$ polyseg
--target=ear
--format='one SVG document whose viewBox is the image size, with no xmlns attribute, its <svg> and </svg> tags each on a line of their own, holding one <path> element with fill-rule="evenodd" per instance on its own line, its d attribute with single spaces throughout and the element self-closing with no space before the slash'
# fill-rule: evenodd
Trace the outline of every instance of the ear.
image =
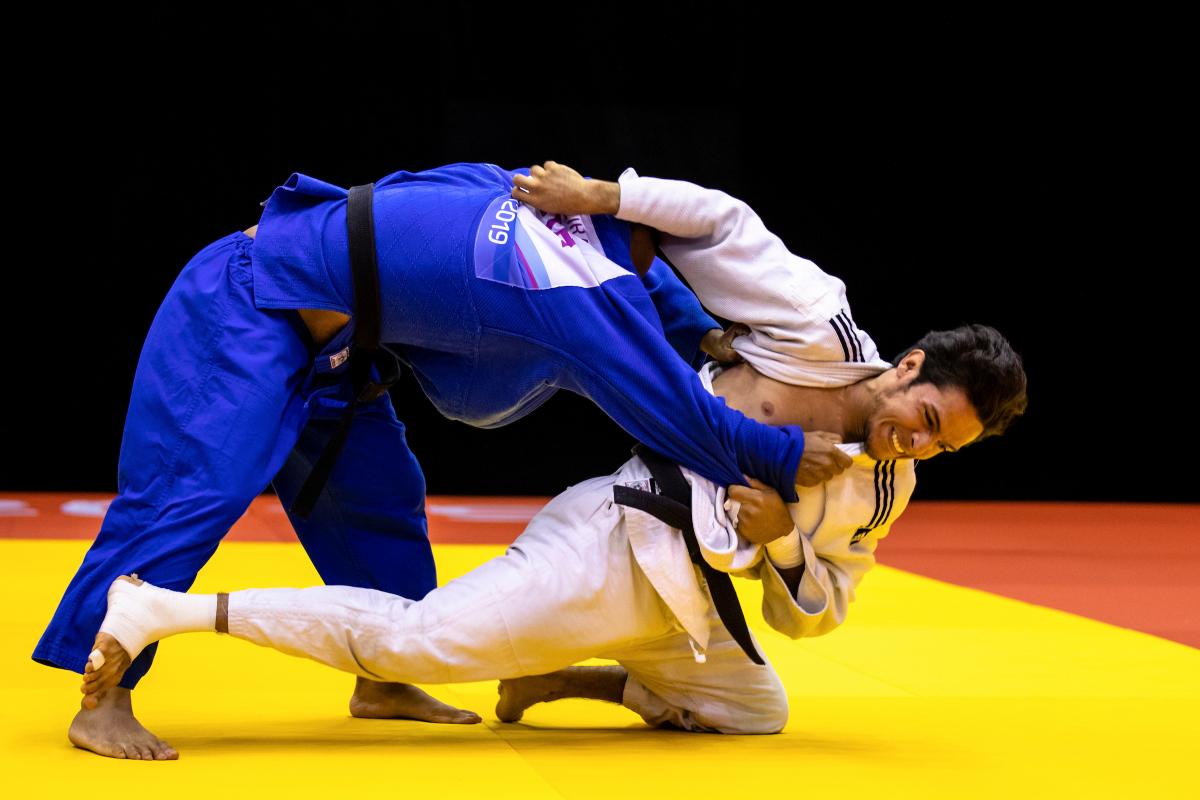
<svg viewBox="0 0 1200 800">
<path fill-rule="evenodd" d="M 897 365 L 897 378 L 903 381 L 908 382 L 916 378 L 924 361 L 925 355 L 924 351 L 920 349 L 914 349 L 904 356 Z"/>
</svg>

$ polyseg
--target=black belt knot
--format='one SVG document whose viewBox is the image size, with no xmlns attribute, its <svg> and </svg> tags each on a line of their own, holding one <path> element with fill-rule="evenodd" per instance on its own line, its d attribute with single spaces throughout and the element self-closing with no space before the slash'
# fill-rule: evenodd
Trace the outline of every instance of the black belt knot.
<svg viewBox="0 0 1200 800">
<path fill-rule="evenodd" d="M 755 664 L 763 665 L 765 661 L 756 649 L 729 574 L 715 569 L 704 558 L 695 531 L 691 510 L 691 489 L 678 465 L 671 462 L 640 443 L 632 451 L 645 463 L 661 493 L 650 492 L 625 486 L 614 486 L 614 502 L 621 505 L 638 508 L 681 532 L 692 562 L 698 566 L 703 574 L 719 618 L 731 636 Z"/>
</svg>

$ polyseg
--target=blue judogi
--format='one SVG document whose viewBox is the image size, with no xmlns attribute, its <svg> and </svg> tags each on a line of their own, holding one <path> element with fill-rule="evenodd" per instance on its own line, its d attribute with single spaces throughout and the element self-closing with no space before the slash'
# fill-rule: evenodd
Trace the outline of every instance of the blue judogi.
<svg viewBox="0 0 1200 800">
<path fill-rule="evenodd" d="M 629 226 L 609 217 L 561 219 L 538 214 L 508 199 L 512 173 L 491 165 L 460 164 L 420 173 L 397 172 L 375 184 L 375 219 L 385 341 L 411 367 L 425 392 L 445 416 L 485 428 L 507 424 L 531 412 L 561 387 L 590 397 L 629 433 L 665 455 L 721 484 L 740 483 L 743 471 L 773 485 L 788 498 L 804 444 L 800 429 L 760 426 L 708 394 L 694 372 L 702 333 L 717 326 L 665 264 L 657 261 L 643 280 L 628 261 Z M 270 483 L 288 509 L 350 398 L 345 356 L 353 338 L 353 321 L 317 353 L 294 309 L 311 308 L 353 313 L 343 189 L 296 173 L 269 198 L 255 240 L 237 232 L 206 247 L 187 264 L 155 317 L 137 367 L 118 468 L 118 495 L 33 656 L 40 662 L 81 672 L 104 612 L 106 587 L 119 575 L 134 572 L 155 584 L 184 591 L 253 498 Z M 386 394 L 360 410 L 329 481 L 308 519 L 289 518 L 325 583 L 361 586 L 419 599 L 437 585 L 424 515 L 424 479 Z M 142 652 L 121 683 L 132 688 L 149 667 L 156 647 Z"/>
</svg>

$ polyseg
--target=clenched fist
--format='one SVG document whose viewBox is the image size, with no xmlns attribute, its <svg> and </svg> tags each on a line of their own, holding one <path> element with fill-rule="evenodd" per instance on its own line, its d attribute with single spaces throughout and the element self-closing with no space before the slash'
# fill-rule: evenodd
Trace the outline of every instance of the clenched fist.
<svg viewBox="0 0 1200 800">
<path fill-rule="evenodd" d="M 842 441 L 841 435 L 820 431 L 805 433 L 805 448 L 796 475 L 795 482 L 797 486 L 810 487 L 824 483 L 845 470 L 852 464 L 852 459 L 836 446 Z"/>
<path fill-rule="evenodd" d="M 786 505 L 779 494 L 771 487 L 755 479 L 745 476 L 750 486 L 733 485 L 728 488 L 727 495 L 729 499 L 741 503 L 737 515 L 737 532 L 744 538 L 753 543 L 764 544 L 789 534 L 794 524 Z"/>
<path fill-rule="evenodd" d="M 734 323 L 727 330 L 713 329 L 705 333 L 701 342 L 700 349 L 721 364 L 725 366 L 743 361 L 741 356 L 732 346 L 733 339 L 742 336 L 748 335 L 752 332 L 749 327 L 741 323 Z"/>
</svg>

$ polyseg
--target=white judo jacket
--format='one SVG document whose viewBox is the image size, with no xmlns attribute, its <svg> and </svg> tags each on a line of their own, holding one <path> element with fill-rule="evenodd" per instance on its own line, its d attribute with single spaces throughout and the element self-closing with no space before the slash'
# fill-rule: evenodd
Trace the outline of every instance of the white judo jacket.
<svg viewBox="0 0 1200 800">
<path fill-rule="evenodd" d="M 640 177 L 631 169 L 622 174 L 619 218 L 647 225 L 663 232 L 662 249 L 711 312 L 751 327 L 751 334 L 734 340 L 733 346 L 751 366 L 771 378 L 795 385 L 829 387 L 849 385 L 889 369 L 870 337 L 853 323 L 843 282 L 789 251 L 746 204 L 722 192 L 679 181 Z M 763 615 L 768 625 L 792 638 L 821 635 L 842 624 L 859 581 L 874 564 L 875 548 L 907 505 L 915 486 L 915 461 L 908 459 L 878 462 L 866 455 L 862 444 L 844 444 L 841 448 L 854 459 L 851 467 L 822 486 L 798 489 L 798 501 L 788 508 L 800 534 L 805 571 L 794 596 L 762 548 L 739 536 L 725 509 L 725 489 L 688 470 L 683 471 L 692 488 L 693 521 L 705 560 L 716 569 L 763 581 Z M 624 507 L 624 521 L 636 562 L 701 652 L 708 645 L 710 601 L 679 533 L 640 509 Z M 641 486 L 651 475 L 636 457 L 615 474 L 615 482 Z M 710 363 L 700 374 L 710 391 L 719 367 Z"/>
</svg>

